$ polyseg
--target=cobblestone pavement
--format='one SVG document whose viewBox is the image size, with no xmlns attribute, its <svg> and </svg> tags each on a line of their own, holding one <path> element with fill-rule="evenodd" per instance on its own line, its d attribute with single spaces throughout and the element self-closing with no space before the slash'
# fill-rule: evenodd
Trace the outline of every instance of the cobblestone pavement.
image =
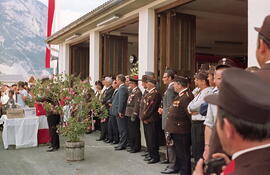
<svg viewBox="0 0 270 175">
<path fill-rule="evenodd" d="M 48 146 L 40 146 L 36 148 L 20 149 L 14 149 L 4 150 L 2 140 L 0 142 L 0 174 L 3 175 L 155 175 L 160 174 L 160 171 L 166 166 L 159 164 L 149 165 L 144 162 L 141 153 L 130 154 L 126 151 L 114 151 L 113 146 L 100 142 L 95 141 L 99 133 L 93 133 L 95 134 L 86 135 L 85 138 L 86 145 L 85 152 L 85 160 L 78 162 L 68 162 L 65 160 L 64 139 L 61 137 L 61 148 L 59 151 L 50 153 L 46 152 Z"/>
</svg>

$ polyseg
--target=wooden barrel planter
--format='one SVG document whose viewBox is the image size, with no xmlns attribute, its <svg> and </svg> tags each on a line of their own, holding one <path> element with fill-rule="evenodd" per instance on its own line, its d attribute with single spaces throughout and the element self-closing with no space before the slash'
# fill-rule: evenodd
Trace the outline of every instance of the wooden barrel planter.
<svg viewBox="0 0 270 175">
<path fill-rule="evenodd" d="M 67 161 L 79 161 L 84 160 L 84 151 L 85 143 L 82 141 L 78 142 L 66 142 L 66 157 Z"/>
</svg>

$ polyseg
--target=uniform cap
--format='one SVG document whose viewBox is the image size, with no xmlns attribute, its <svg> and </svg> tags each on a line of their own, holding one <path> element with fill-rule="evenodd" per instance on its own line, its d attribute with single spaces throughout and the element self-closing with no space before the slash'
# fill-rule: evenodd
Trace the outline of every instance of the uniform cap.
<svg viewBox="0 0 270 175">
<path fill-rule="evenodd" d="M 261 28 L 255 27 L 255 30 L 265 37 L 266 39 L 270 40 L 270 15 L 268 16 L 266 16 L 264 20 L 263 24 Z"/>
<path fill-rule="evenodd" d="M 228 58 L 221 58 L 223 59 L 219 60 L 217 65 L 216 66 L 216 70 L 220 69 L 221 68 L 225 68 L 234 67 L 235 65 L 234 61 Z"/>
</svg>

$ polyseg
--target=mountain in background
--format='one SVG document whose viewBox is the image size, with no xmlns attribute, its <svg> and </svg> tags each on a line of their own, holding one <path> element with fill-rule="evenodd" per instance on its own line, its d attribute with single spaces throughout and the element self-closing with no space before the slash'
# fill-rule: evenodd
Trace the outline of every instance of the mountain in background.
<svg viewBox="0 0 270 175">
<path fill-rule="evenodd" d="M 0 74 L 23 74 L 24 76 L 35 75 L 40 75 L 46 72 L 45 65 L 45 44 L 47 20 L 47 7 L 39 1 L 35 0 L 0 0 Z"/>
</svg>

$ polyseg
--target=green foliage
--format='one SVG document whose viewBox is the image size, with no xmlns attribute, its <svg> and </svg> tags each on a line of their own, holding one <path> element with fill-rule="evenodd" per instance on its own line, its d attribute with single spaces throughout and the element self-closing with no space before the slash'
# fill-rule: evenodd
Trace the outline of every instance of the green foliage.
<svg viewBox="0 0 270 175">
<path fill-rule="evenodd" d="M 64 123 L 60 128 L 60 133 L 67 138 L 67 141 L 75 142 L 79 142 L 80 140 L 80 136 L 84 135 L 84 134 L 89 123 L 85 121 L 78 121 L 77 118 L 73 117 L 72 117 L 68 119 L 67 123 Z"/>
<path fill-rule="evenodd" d="M 50 97 L 54 104 L 48 102 L 44 102 L 44 107 L 47 112 L 55 111 L 63 116 L 63 106 L 67 105 L 71 106 L 71 117 L 59 127 L 60 132 L 63 136 L 67 137 L 68 141 L 74 142 L 79 141 L 80 137 L 83 136 L 87 129 L 87 127 L 91 125 L 90 115 L 91 113 L 98 114 L 97 116 L 100 116 L 101 119 L 108 117 L 108 113 L 107 109 L 103 106 L 99 100 L 95 95 L 89 82 L 81 81 L 79 77 L 63 75 L 58 76 L 53 78 L 55 79 L 48 80 L 44 82 L 38 81 L 34 87 L 33 91 L 37 99 L 45 97 Z"/>
<path fill-rule="evenodd" d="M 94 113 L 95 116 L 102 120 L 108 118 L 109 114 L 109 113 L 105 106 L 103 105 L 102 104 L 98 98 L 93 98 L 92 101 L 91 105 L 91 109 L 93 109 Z"/>
<path fill-rule="evenodd" d="M 27 98 L 25 102 L 26 105 L 32 108 L 32 106 L 33 108 L 35 103 L 34 100 L 32 98 Z"/>
</svg>

